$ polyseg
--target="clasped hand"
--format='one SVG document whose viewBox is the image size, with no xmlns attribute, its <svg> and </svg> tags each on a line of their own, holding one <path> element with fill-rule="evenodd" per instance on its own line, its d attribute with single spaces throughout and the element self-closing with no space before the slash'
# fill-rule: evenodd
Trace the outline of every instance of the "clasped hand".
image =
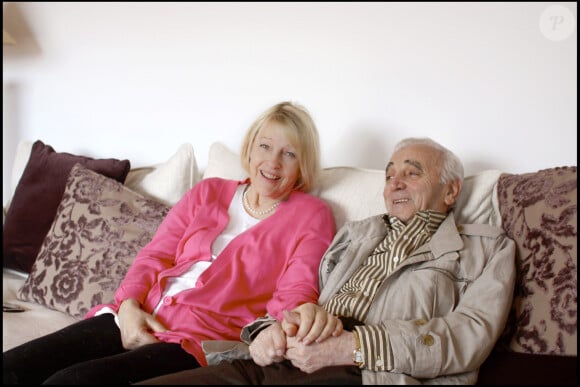
<svg viewBox="0 0 580 387">
<path fill-rule="evenodd" d="M 300 306 L 291 311 L 284 311 L 284 317 L 282 321 L 273 324 L 259 333 L 250 346 L 250 353 L 255 363 L 261 366 L 265 366 L 287 359 L 296 367 L 305 372 L 311 373 L 325 366 L 351 363 L 349 348 L 352 339 L 343 334 L 342 322 L 336 317 L 327 312 L 319 305 L 308 303 Z M 343 355 L 346 350 L 347 356 Z"/>
</svg>

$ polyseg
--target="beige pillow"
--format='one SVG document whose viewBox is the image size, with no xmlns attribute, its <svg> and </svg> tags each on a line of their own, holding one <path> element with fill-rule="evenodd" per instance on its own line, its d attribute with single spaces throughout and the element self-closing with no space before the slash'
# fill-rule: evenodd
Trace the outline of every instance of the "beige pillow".
<svg viewBox="0 0 580 387">
<path fill-rule="evenodd" d="M 203 174 L 203 178 L 214 177 L 218 177 L 235 180 L 244 180 L 247 176 L 246 171 L 242 168 L 240 155 L 232 151 L 225 145 L 219 142 L 214 142 L 210 147 L 208 154 L 208 164 Z"/>
<path fill-rule="evenodd" d="M 383 196 L 384 182 L 384 171 L 379 169 L 369 169 L 343 166 L 337 167 L 324 168 L 314 190 L 311 193 L 325 200 L 330 205 L 333 212 L 337 229 L 341 227 L 346 221 L 360 220 L 373 215 L 385 213 L 385 208 Z M 501 226 L 496 194 L 497 184 L 501 171 L 497 170 L 487 170 L 465 178 L 462 192 L 458 200 L 457 208 L 455 212 L 458 223 L 483 223 L 497 226 Z M 211 145 L 209 155 L 208 166 L 202 178 L 219 177 L 241 180 L 247 175 L 241 166 L 240 156 L 221 143 L 217 142 Z"/>
<path fill-rule="evenodd" d="M 186 192 L 190 190 L 199 178 L 199 174 L 193 147 L 190 143 L 184 143 L 178 149 L 174 155 L 165 162 L 154 166 L 131 169 L 125 181 L 125 185 L 133 190 L 146 196 L 157 200 L 167 205 L 172 206 L 180 200 Z"/>
<path fill-rule="evenodd" d="M 19 299 L 38 303 L 52 309 L 64 312 L 78 318 L 83 317 L 92 306 L 113 301 L 114 293 L 138 251 L 150 241 L 159 225 L 168 212 L 170 207 L 145 197 L 129 189 L 120 183 L 76 164 L 71 171 L 66 184 L 66 188 L 55 218 L 45 238 L 29 276 L 18 292 Z"/>
<path fill-rule="evenodd" d="M 337 167 L 324 169 L 321 174 L 320 179 L 311 193 L 325 200 L 330 205 L 334 215 L 337 228 L 341 226 L 348 220 L 358 220 L 376 214 L 384 212 L 384 203 L 382 198 L 384 175 L 383 171 L 350 167 Z M 248 175 L 241 166 L 240 155 L 232 151 L 223 143 L 215 142 L 210 146 L 208 165 L 202 178 L 217 177 L 238 180 L 243 179 Z"/>
<path fill-rule="evenodd" d="M 332 168 L 326 168 L 322 170 L 319 181 L 312 193 L 326 201 L 331 207 L 334 217 L 337 231 L 346 221 L 359 220 L 375 215 L 386 213 L 383 195 L 385 173 L 381 170 L 367 169 L 352 167 L 334 167 Z"/>
<path fill-rule="evenodd" d="M 458 223 L 466 224 L 473 223 L 494 225 L 492 226 L 501 227 L 501 219 L 497 199 L 497 183 L 502 171 L 498 170 L 487 170 L 465 177 L 462 190 L 456 204 L 455 216 Z"/>
</svg>

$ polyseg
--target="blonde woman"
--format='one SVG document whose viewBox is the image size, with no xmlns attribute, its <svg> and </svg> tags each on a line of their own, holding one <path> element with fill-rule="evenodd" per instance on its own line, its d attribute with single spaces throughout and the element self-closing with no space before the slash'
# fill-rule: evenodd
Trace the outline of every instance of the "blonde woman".
<svg viewBox="0 0 580 387">
<path fill-rule="evenodd" d="M 153 238 L 138 254 L 115 294 L 114 304 L 96 306 L 87 314 L 87 318 L 60 331 L 24 344 L 3 354 L 4 384 L 128 384 L 156 376 L 207 365 L 201 343 L 205 340 L 239 340 L 242 327 L 265 314 L 281 321 L 283 311 L 318 299 L 318 265 L 335 232 L 335 225 L 329 205 L 309 193 L 315 182 L 320 168 L 319 139 L 316 127 L 308 112 L 296 103 L 282 102 L 265 111 L 246 132 L 240 158 L 249 178 L 240 181 L 212 178 L 201 180 L 172 208 Z"/>
</svg>

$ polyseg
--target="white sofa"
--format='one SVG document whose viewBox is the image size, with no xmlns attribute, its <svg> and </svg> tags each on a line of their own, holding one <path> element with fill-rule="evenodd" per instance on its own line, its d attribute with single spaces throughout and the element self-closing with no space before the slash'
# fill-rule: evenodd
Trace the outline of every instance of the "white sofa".
<svg viewBox="0 0 580 387">
<path fill-rule="evenodd" d="M 202 176 L 198 171 L 191 145 L 185 144 L 163 164 L 147 168 L 131 169 L 124 185 L 139 193 L 171 205 L 188 189 L 200 179 L 215 176 L 237 179 L 241 179 L 246 175 L 241 168 L 238 154 L 217 141 L 211 146 L 207 166 Z M 359 219 L 384 212 L 384 204 L 382 196 L 385 171 L 343 166 L 337 166 L 324 169 L 319 182 L 313 193 L 329 202 L 335 217 L 337 228 L 347 221 Z M 22 306 L 27 311 L 20 313 L 3 313 L 3 351 L 33 338 L 56 330 L 78 319 L 62 311 L 56 311 L 40 305 L 18 299 L 18 290 L 25 282 L 27 275 L 5 269 L 3 275 L 3 301 Z M 502 227 L 498 189 L 498 182 L 502 176 L 530 176 L 505 174 L 497 170 L 488 170 L 466 177 L 463 190 L 456 208 L 457 223 L 484 223 Z M 22 142 L 16 156 L 12 181 L 14 189 L 25 166 L 31 142 Z M 514 329 L 509 329 L 510 337 L 503 341 L 510 351 L 520 353 L 539 353 L 543 352 L 526 348 L 514 338 Z M 545 350 L 562 357 L 576 357 L 576 345 L 569 344 L 564 351 Z M 534 300 L 530 301 L 523 295 L 514 305 L 514 313 L 521 313 L 527 302 L 545 302 Z M 565 339 L 568 344 L 576 340 L 576 318 L 574 309 L 574 328 Z M 572 254 L 574 269 L 577 262 L 575 245 Z M 576 234 L 575 205 L 574 201 L 573 229 Z M 532 314 L 528 323 L 536 324 L 535 318 Z M 571 166 L 575 185 L 576 168 Z M 187 181 L 186 185 L 171 183 L 176 181 Z M 576 283 L 575 270 L 572 282 Z M 491 385 L 493 380 L 485 379 Z M 490 369 L 490 374 L 497 372 Z"/>
</svg>

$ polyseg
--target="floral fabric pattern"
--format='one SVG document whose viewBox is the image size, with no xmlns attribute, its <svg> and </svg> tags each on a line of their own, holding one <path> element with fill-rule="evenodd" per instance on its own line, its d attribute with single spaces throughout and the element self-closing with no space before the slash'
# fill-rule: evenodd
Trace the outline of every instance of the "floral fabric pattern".
<svg viewBox="0 0 580 387">
<path fill-rule="evenodd" d="M 517 246 L 516 262 L 518 270 L 512 310 L 503 336 L 499 343 L 500 347 L 516 352 L 552 355 L 577 355 L 577 185 L 576 166 L 547 169 L 528 174 L 503 174 L 498 181 L 498 198 L 503 227 L 509 237 L 515 241 Z"/>
<path fill-rule="evenodd" d="M 72 169 L 66 184 L 66 188 L 52 225 L 44 240 L 31 272 L 18 294 L 19 299 L 35 302 L 66 313 L 81 319 L 92 306 L 113 301 L 114 293 L 129 267 L 134 257 L 142 247 L 151 240 L 160 223 L 167 214 L 169 207 L 132 191 L 116 181 L 76 164 Z"/>
</svg>

